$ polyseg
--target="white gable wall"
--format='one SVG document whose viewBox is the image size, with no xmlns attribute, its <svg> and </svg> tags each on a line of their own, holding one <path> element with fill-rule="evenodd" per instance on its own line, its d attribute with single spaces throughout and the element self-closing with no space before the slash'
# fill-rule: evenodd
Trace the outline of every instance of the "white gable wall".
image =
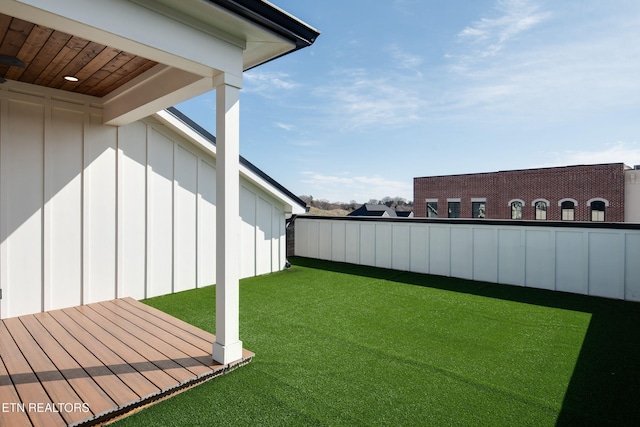
<svg viewBox="0 0 640 427">
<path fill-rule="evenodd" d="M 140 299 L 213 284 L 215 280 L 215 201 L 216 191 L 215 158 L 154 119 L 147 119 L 122 127 L 102 125 L 102 111 L 79 98 L 78 103 L 56 100 L 47 94 L 24 94 L 1 89 L 0 95 L 0 285 L 3 295 L 0 305 L 1 318 L 128 296 Z M 285 263 L 285 205 L 260 187 L 241 177 L 241 276 L 246 277 L 280 270 Z"/>
</svg>

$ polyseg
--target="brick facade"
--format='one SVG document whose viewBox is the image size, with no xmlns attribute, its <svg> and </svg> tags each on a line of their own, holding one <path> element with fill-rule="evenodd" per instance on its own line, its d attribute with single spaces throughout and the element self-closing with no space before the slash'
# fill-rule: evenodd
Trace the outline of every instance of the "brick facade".
<svg viewBox="0 0 640 427">
<path fill-rule="evenodd" d="M 535 220 L 535 209 L 533 205 L 534 200 L 543 199 L 549 202 L 547 208 L 547 220 L 553 221 L 562 219 L 559 201 L 563 199 L 574 199 L 577 203 L 574 212 L 574 221 L 591 221 L 591 211 L 588 201 L 594 199 L 604 200 L 609 204 L 605 209 L 605 222 L 624 222 L 624 172 L 626 167 L 622 162 L 612 164 L 584 165 L 535 169 L 504 171 L 487 173 L 414 178 L 414 213 L 416 217 L 426 217 L 426 199 L 438 199 L 438 217 L 447 217 L 447 199 L 460 199 L 460 218 L 472 218 L 472 200 L 486 199 L 486 218 L 497 219 L 511 219 L 511 210 L 510 201 L 517 200 L 523 201 L 522 220 Z"/>
</svg>

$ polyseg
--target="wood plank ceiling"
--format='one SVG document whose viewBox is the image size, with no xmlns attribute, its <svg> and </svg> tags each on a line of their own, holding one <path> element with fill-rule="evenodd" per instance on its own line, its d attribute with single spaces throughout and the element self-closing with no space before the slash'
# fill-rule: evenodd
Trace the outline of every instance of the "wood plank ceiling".
<svg viewBox="0 0 640 427">
<path fill-rule="evenodd" d="M 0 77 L 7 79 L 99 97 L 103 97 L 156 65 L 156 62 L 71 35 L 6 15 L 0 13 L 0 55 L 13 56 L 24 62 L 25 68 L 12 66 L 0 65 Z M 68 82 L 64 76 L 73 76 L 80 79 L 76 82 Z"/>
</svg>

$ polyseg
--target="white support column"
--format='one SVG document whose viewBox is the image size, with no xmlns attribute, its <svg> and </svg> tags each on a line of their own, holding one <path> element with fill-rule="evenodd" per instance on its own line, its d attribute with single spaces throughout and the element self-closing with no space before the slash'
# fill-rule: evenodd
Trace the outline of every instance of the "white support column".
<svg viewBox="0 0 640 427">
<path fill-rule="evenodd" d="M 242 343 L 239 339 L 239 268 L 238 264 L 240 256 L 239 183 L 239 89 L 237 81 L 231 84 L 230 76 L 223 74 L 215 81 L 216 93 L 216 213 L 216 243 L 217 247 L 216 266 L 216 340 L 213 344 L 213 359 L 219 363 L 226 364 L 242 358 Z"/>
</svg>

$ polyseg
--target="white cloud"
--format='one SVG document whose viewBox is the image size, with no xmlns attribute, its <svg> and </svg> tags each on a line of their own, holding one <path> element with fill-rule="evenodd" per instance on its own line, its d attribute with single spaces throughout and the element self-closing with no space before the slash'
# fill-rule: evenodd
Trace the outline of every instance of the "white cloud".
<svg viewBox="0 0 640 427">
<path fill-rule="evenodd" d="M 333 202 L 347 202 L 351 200 L 355 200 L 359 202 L 365 202 L 371 199 L 378 199 L 388 196 L 392 197 L 399 196 L 412 201 L 413 187 L 413 182 L 394 181 L 380 175 L 368 176 L 361 175 L 357 176 L 353 176 L 349 173 L 341 173 L 333 175 L 318 173 L 311 171 L 305 171 L 300 173 L 305 177 L 300 180 L 309 188 L 307 192 L 321 194 L 323 199 L 327 199 Z"/>
<path fill-rule="evenodd" d="M 590 164 L 615 163 L 621 162 L 631 166 L 640 164 L 640 144 L 618 141 L 618 142 L 607 144 L 602 150 L 588 151 L 568 150 L 551 153 L 553 159 L 548 163 L 542 166 L 562 166 L 567 165 Z"/>
<path fill-rule="evenodd" d="M 422 5 L 421 0 L 394 0 L 394 5 L 397 10 L 406 15 L 411 15 L 415 14 L 416 8 Z"/>
<path fill-rule="evenodd" d="M 287 124 L 279 122 L 275 122 L 274 125 L 275 127 L 288 131 L 293 131 L 295 128 L 295 126 L 290 124 Z"/>
<path fill-rule="evenodd" d="M 299 87 L 299 84 L 292 80 L 290 75 L 284 72 L 265 71 L 255 70 L 256 69 L 245 72 L 243 78 L 244 86 L 242 90 L 245 93 L 255 93 L 268 98 L 272 98 L 281 96 L 283 91 L 290 91 Z"/>
<path fill-rule="evenodd" d="M 423 75 L 420 70 L 423 60 L 421 56 L 400 49 L 397 45 L 393 44 L 394 45 L 389 46 L 387 50 L 390 53 L 392 62 L 395 67 L 402 70 L 409 70 L 415 72 L 417 76 L 421 78 Z"/>
<path fill-rule="evenodd" d="M 407 78 L 387 72 L 383 77 L 357 69 L 355 70 L 342 70 L 337 72 L 329 85 L 317 88 L 314 94 L 321 99 L 325 107 L 324 111 L 332 121 L 336 123 L 335 127 L 344 130 L 358 130 L 399 127 L 421 120 L 421 111 L 426 105 L 425 101 L 416 90 L 414 82 L 407 82 Z"/>
<path fill-rule="evenodd" d="M 560 121 L 585 117 L 595 112 L 607 111 L 612 108 L 636 105 L 640 95 L 640 52 L 629 40 L 640 38 L 640 21 L 637 16 L 638 7 L 630 5 L 627 10 L 603 7 L 595 21 L 591 16 L 575 16 L 577 12 L 565 3 L 546 3 L 555 9 L 547 12 L 531 1 L 523 0 L 498 1 L 499 15 L 481 19 L 459 32 L 457 48 L 445 56 L 450 72 L 445 86 L 450 88 L 442 97 L 437 110 L 444 114 L 453 111 L 478 120 L 493 119 L 515 121 Z M 572 20 L 569 31 L 567 20 Z"/>
<path fill-rule="evenodd" d="M 549 18 L 550 14 L 546 12 L 541 12 L 539 6 L 530 0 L 499 0 L 496 7 L 499 16 L 483 18 L 462 30 L 458 35 L 459 42 L 469 42 L 470 53 L 464 58 L 469 61 L 472 57 L 483 58 L 494 56 L 504 48 L 509 42 L 520 34 L 529 30 Z"/>
</svg>

